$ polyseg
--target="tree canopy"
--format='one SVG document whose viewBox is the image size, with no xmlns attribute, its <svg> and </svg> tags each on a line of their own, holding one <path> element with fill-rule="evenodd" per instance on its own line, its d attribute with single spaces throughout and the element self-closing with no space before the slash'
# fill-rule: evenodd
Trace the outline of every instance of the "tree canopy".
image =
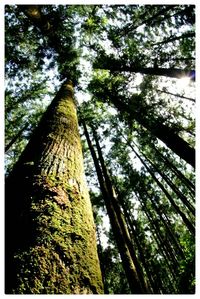
<svg viewBox="0 0 200 299">
<path fill-rule="evenodd" d="M 98 249 L 105 294 L 128 294 L 139 293 L 164 294 L 193 294 L 195 290 L 195 105 L 195 5 L 108 5 L 5 5 L 5 177 L 9 176 L 52 99 L 66 80 L 72 82 L 75 91 L 74 98 L 78 113 L 79 129 L 81 136 L 86 177 L 90 193 L 96 227 Z"/>
</svg>

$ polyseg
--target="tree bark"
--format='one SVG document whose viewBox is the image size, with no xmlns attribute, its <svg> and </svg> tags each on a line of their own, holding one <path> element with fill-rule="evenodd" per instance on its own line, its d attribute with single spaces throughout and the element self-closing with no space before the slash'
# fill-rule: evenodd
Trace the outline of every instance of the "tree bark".
<svg viewBox="0 0 200 299">
<path fill-rule="evenodd" d="M 193 194 L 195 194 L 195 186 L 188 178 L 184 176 L 182 172 L 178 170 L 178 168 L 172 164 L 172 162 L 168 160 L 168 158 L 163 155 L 155 146 L 156 145 L 152 145 L 154 150 L 157 152 L 155 153 L 159 155 L 159 156 L 164 162 L 174 173 L 187 187 L 192 193 Z"/>
<path fill-rule="evenodd" d="M 175 68 L 170 68 L 148 67 L 137 66 L 137 63 L 135 62 L 130 63 L 130 65 L 125 65 L 127 64 L 122 63 L 118 60 L 112 59 L 109 60 L 108 56 L 105 60 L 105 62 L 101 61 L 99 64 L 97 60 L 94 64 L 94 68 L 105 69 L 107 69 L 111 71 L 126 72 L 131 72 L 144 74 L 156 76 L 163 76 L 180 79 L 181 78 L 186 77 L 190 77 L 191 81 L 195 81 L 195 70 L 186 70 Z"/>
<path fill-rule="evenodd" d="M 18 139 L 27 128 L 28 128 L 29 124 L 28 122 L 26 123 L 25 124 L 13 138 L 5 147 L 5 153 L 7 153 L 11 147 Z"/>
<path fill-rule="evenodd" d="M 139 195 L 136 194 L 138 193 L 135 193 L 137 197 L 141 204 L 142 208 L 145 213 L 154 232 L 153 236 L 156 242 L 159 249 L 161 249 L 162 255 L 165 260 L 167 266 L 169 270 L 166 274 L 171 282 L 172 285 L 175 291 L 175 286 L 174 282 L 176 281 L 176 273 L 174 265 L 171 264 L 171 257 L 170 253 L 168 249 L 166 249 L 166 245 L 164 241 L 163 240 L 160 230 L 160 227 L 153 221 L 152 212 L 146 208 L 146 205 L 145 205 L 141 196 L 140 192 L 138 192 Z M 162 287 L 165 288 L 165 286 L 166 285 L 162 284 Z M 172 274 L 172 278 L 171 276 Z"/>
<path fill-rule="evenodd" d="M 43 116 L 38 127 L 34 132 L 27 146 L 6 182 L 6 240 L 5 244 L 6 262 L 6 294 L 98 294 L 103 292 L 102 280 L 97 252 L 95 230 L 91 205 L 84 175 L 82 151 L 77 120 L 76 109 L 73 98 L 73 88 L 71 80 L 63 84 L 60 90 Z"/>
<path fill-rule="evenodd" d="M 168 94 L 173 96 L 178 97 L 180 98 L 189 100 L 195 103 L 195 99 L 187 97 L 177 94 L 172 93 L 164 90 L 160 90 L 158 89 L 155 91 L 162 93 Z"/>
<path fill-rule="evenodd" d="M 90 139 L 89 134 L 85 123 L 82 119 L 83 128 L 84 126 L 84 131 L 88 144 L 94 162 L 100 187 L 105 203 L 108 214 L 115 238 L 118 249 L 121 257 L 124 270 L 126 274 L 130 289 L 133 294 L 140 294 L 144 293 L 136 268 L 132 259 L 132 257 L 124 235 L 124 231 L 123 231 L 114 207 L 112 197 L 107 187 L 97 156 Z"/>
<path fill-rule="evenodd" d="M 119 66 L 113 65 L 109 68 L 113 71 L 121 71 L 138 73 L 156 76 L 163 76 L 180 79 L 180 78 L 185 77 L 190 77 L 192 81 L 195 81 L 195 70 L 187 70 L 172 68 L 166 69 L 168 68 L 152 68 L 138 67 L 134 67 L 134 63 L 132 63 L 131 66 L 122 66 L 124 65 Z"/>
<path fill-rule="evenodd" d="M 61 52 L 63 49 L 63 45 L 60 39 L 56 33 L 56 31 L 54 27 L 49 21 L 47 16 L 42 13 L 41 9 L 42 5 L 18 5 L 19 9 L 21 9 L 24 13 L 29 19 L 35 27 L 39 29 L 43 35 L 48 37 L 48 39 L 49 45 L 53 48 L 59 53 L 62 53 L 63 56 L 65 54 Z"/>
<path fill-rule="evenodd" d="M 144 116 L 133 108 L 131 106 L 124 103 L 119 99 L 115 97 L 112 96 L 111 91 L 110 94 L 110 99 L 116 107 L 116 108 L 122 112 L 124 111 L 126 112 L 134 119 L 140 124 L 148 130 L 155 136 L 165 143 L 169 148 L 181 158 L 185 160 L 188 163 L 195 168 L 195 149 L 190 147 L 189 144 L 176 134 L 173 129 L 170 128 L 160 122 L 159 120 L 157 121 L 154 119 L 149 120 L 148 118 Z"/>
<path fill-rule="evenodd" d="M 101 166 L 103 174 L 107 187 L 107 189 L 109 192 L 111 200 L 120 225 L 125 239 L 129 249 L 131 256 L 136 267 L 136 270 L 138 274 L 141 284 L 142 282 L 142 287 L 145 292 L 145 293 L 149 293 L 149 291 L 146 282 L 144 278 L 144 274 L 139 262 L 132 244 L 129 232 L 126 223 L 125 218 L 122 212 L 119 202 L 119 200 L 116 194 L 115 189 L 109 175 L 106 167 L 105 164 L 101 149 L 97 135 L 93 127 L 92 130 L 95 141 L 97 150 Z"/>
<path fill-rule="evenodd" d="M 145 162 L 136 151 L 132 148 L 132 149 L 136 155 L 137 156 L 148 171 L 157 184 L 169 200 L 171 204 L 174 209 L 180 216 L 187 227 L 188 229 L 191 233 L 193 236 L 195 233 L 195 228 L 191 222 L 186 216 L 180 209 L 178 205 L 176 204 L 174 200 L 162 184 L 157 178 L 153 172 L 147 165 Z"/>
<path fill-rule="evenodd" d="M 125 205 L 123 201 L 121 198 L 119 190 L 117 190 L 118 196 L 119 199 L 120 197 L 120 203 L 122 207 L 124 215 L 125 215 L 126 221 L 129 227 L 130 234 L 134 240 L 134 242 L 136 245 L 137 246 L 140 259 L 147 274 L 148 280 L 152 290 L 153 290 L 154 295 L 155 293 L 159 293 L 157 288 L 154 282 L 150 268 L 148 263 L 146 259 L 144 247 L 141 241 L 141 231 L 140 234 L 139 238 L 138 236 L 138 232 L 137 221 L 134 221 L 134 224 L 130 216 L 129 210 Z"/>
<path fill-rule="evenodd" d="M 184 33 L 180 36 L 173 36 L 175 35 L 170 36 L 162 41 L 151 45 L 153 46 L 164 45 L 171 42 L 186 38 L 195 37 L 195 32 L 190 32 L 192 31 Z"/>
<path fill-rule="evenodd" d="M 162 172 L 157 165 L 150 160 L 143 152 L 142 154 L 143 156 L 148 162 L 155 170 L 166 182 L 175 193 L 182 202 L 188 209 L 192 214 L 194 217 L 195 215 L 195 209 L 194 207 L 181 192 L 171 180 L 171 179 Z M 129 143 L 128 143 L 130 147 L 134 150 L 133 146 Z M 133 141 L 134 145 L 136 144 Z"/>
<path fill-rule="evenodd" d="M 41 5 L 19 5 L 19 7 L 25 14 L 33 23 L 36 27 L 37 27 L 43 32 L 46 34 L 48 34 L 51 32 L 52 28 L 52 27 L 47 18 L 47 17 L 42 14 L 41 9 Z"/>
</svg>

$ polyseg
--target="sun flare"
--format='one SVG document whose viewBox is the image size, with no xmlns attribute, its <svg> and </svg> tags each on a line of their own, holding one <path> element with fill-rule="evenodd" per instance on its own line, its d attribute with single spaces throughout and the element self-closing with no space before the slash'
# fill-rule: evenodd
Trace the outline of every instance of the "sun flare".
<svg viewBox="0 0 200 299">
<path fill-rule="evenodd" d="M 178 79 L 177 86 L 178 84 L 178 88 L 183 89 L 188 87 L 190 83 L 190 77 L 183 77 L 180 79 Z"/>
</svg>

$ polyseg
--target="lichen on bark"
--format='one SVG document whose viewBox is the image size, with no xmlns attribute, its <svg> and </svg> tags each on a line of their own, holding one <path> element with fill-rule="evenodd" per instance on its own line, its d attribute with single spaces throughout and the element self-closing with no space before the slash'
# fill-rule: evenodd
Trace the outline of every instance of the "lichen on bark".
<svg viewBox="0 0 200 299">
<path fill-rule="evenodd" d="M 70 82 L 64 84 L 45 114 L 21 157 L 7 181 L 6 196 L 7 223 L 6 228 L 7 237 L 6 242 L 7 253 L 6 264 L 6 292 L 17 294 L 98 294 L 103 292 L 100 268 L 97 254 L 95 230 L 91 205 L 84 175 L 82 152 L 75 106 L 73 99 L 73 88 Z M 16 222 L 13 228 L 11 221 Z M 12 201 L 15 195 L 16 201 Z"/>
</svg>

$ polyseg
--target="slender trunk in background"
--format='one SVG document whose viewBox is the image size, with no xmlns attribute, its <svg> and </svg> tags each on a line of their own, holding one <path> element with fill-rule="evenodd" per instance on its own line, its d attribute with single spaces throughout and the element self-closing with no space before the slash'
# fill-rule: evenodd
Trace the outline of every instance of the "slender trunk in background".
<svg viewBox="0 0 200 299">
<path fill-rule="evenodd" d="M 144 211 L 146 211 L 145 212 L 147 216 L 147 213 L 151 220 L 151 224 L 155 229 L 156 233 L 161 241 L 162 246 L 165 251 L 166 255 L 167 257 L 168 255 L 168 260 L 171 261 L 170 266 L 170 268 L 172 263 L 172 271 L 174 276 L 176 275 L 178 267 L 177 253 L 174 249 L 173 246 L 170 241 L 171 241 L 166 235 L 165 230 L 161 229 L 159 217 L 153 213 L 153 208 L 152 210 L 147 207 L 146 203 L 147 197 L 149 200 L 149 195 L 145 190 L 145 193 L 143 193 L 143 191 L 139 190 L 136 191 L 139 193 L 140 198 L 140 202 Z"/>
<path fill-rule="evenodd" d="M 192 193 L 193 194 L 195 194 L 195 185 L 186 177 L 183 174 L 173 163 L 158 150 L 154 144 L 152 144 L 150 145 L 154 147 L 153 148 L 159 156 L 164 162 L 166 166 L 168 166 L 173 173 L 183 182 Z"/>
<path fill-rule="evenodd" d="M 167 68 L 151 67 L 147 67 L 137 66 L 137 62 L 133 62 L 129 65 L 126 65 L 117 60 L 113 60 L 109 61 L 108 59 L 104 61 L 106 62 L 104 63 L 103 64 L 101 60 L 101 63 L 95 62 L 94 64 L 94 68 L 99 69 L 97 68 L 103 69 L 107 69 L 111 71 L 112 72 L 129 72 L 145 74 L 155 76 L 162 76 L 180 79 L 184 77 L 188 77 L 193 81 L 195 81 L 195 70 L 187 70 L 175 68 Z"/>
<path fill-rule="evenodd" d="M 107 289 L 106 278 L 106 266 L 104 262 L 104 256 L 102 243 L 101 238 L 101 231 L 99 225 L 96 226 L 97 241 L 98 257 L 99 255 L 100 266 L 102 275 L 102 279 L 104 287 L 104 294 L 109 294 L 109 290 Z M 94 217 L 95 219 L 95 214 Z"/>
<path fill-rule="evenodd" d="M 5 149 L 5 153 L 7 153 L 13 144 L 17 141 L 24 131 L 28 128 L 29 124 L 28 121 L 22 128 L 13 138 L 6 146 Z"/>
<path fill-rule="evenodd" d="M 115 191 L 114 187 L 107 170 L 102 153 L 98 138 L 95 130 L 92 127 L 93 136 L 95 141 L 102 170 L 106 185 L 107 185 L 107 189 L 109 192 L 112 203 L 123 233 L 125 239 L 127 244 L 134 263 L 136 267 L 137 272 L 144 289 L 148 294 L 150 292 L 149 291 L 146 283 L 144 278 L 144 274 L 142 268 L 139 263 L 133 247 L 133 245 L 131 241 L 130 236 L 124 216 L 121 210 L 118 198 Z"/>
<path fill-rule="evenodd" d="M 193 70 L 187 70 L 171 68 L 167 69 L 168 68 L 154 68 L 156 67 L 151 68 L 139 67 L 134 67 L 134 63 L 133 62 L 132 66 L 121 66 L 119 70 L 120 71 L 127 71 L 131 72 L 144 74 L 156 76 L 162 76 L 180 79 L 184 77 L 190 77 L 192 81 L 195 81 L 195 71 Z M 114 66 L 112 66 L 111 70 L 113 70 L 117 71 L 118 69 Z"/>
<path fill-rule="evenodd" d="M 163 93 L 171 95 L 177 97 L 184 99 L 190 100 L 191 101 L 195 103 L 195 99 L 187 97 L 177 94 L 172 93 L 165 90 L 161 90 L 157 89 L 156 91 L 160 93 Z"/>
<path fill-rule="evenodd" d="M 113 202 L 105 181 L 96 153 L 91 142 L 87 128 L 85 122 L 82 120 L 84 131 L 87 141 L 95 166 L 100 187 L 105 203 L 107 211 L 115 238 L 116 242 L 122 261 L 122 263 L 132 294 L 141 294 L 146 292 L 143 289 L 136 269 L 130 253 L 129 248 L 124 237 L 124 230 L 123 232 L 114 207 Z"/>
<path fill-rule="evenodd" d="M 130 234 L 136 245 L 137 246 L 140 259 L 147 274 L 147 277 L 153 293 L 159 293 L 158 290 L 155 285 L 154 281 L 152 277 L 152 272 L 151 274 L 150 268 L 146 260 L 144 252 L 145 248 L 144 250 L 145 247 L 142 247 L 141 240 L 141 233 L 140 231 L 140 236 L 138 236 L 138 232 L 139 232 L 137 225 L 137 221 L 134 221 L 134 225 L 130 216 L 129 211 L 125 205 L 120 195 L 119 189 L 118 191 L 117 189 L 118 198 L 122 207 L 124 215 L 125 215 L 127 225 L 129 228 Z"/>
<path fill-rule="evenodd" d="M 157 178 L 153 172 L 147 165 L 145 162 L 135 150 L 132 146 L 132 149 L 133 151 L 140 160 L 152 177 L 160 188 L 164 193 L 169 200 L 171 204 L 174 209 L 180 216 L 187 227 L 192 234 L 193 236 L 195 233 L 195 228 L 193 224 L 191 222 L 186 216 L 180 209 L 178 205 L 177 205 L 172 197 L 169 193 L 165 188 L 163 185 Z"/>
<path fill-rule="evenodd" d="M 187 197 L 183 194 L 182 193 L 171 180 L 169 177 L 164 174 L 164 172 L 159 169 L 157 165 L 150 160 L 142 151 L 141 153 L 146 160 L 155 170 L 166 182 L 178 197 L 182 202 L 188 209 L 192 214 L 194 217 L 195 215 L 195 209 L 193 205 L 188 201 Z M 129 143 L 129 146 L 134 150 L 133 146 Z M 134 142 L 132 141 L 135 146 L 136 146 Z"/>
<path fill-rule="evenodd" d="M 171 228 L 170 222 L 165 213 L 164 215 L 166 219 L 166 221 L 163 216 L 163 212 L 158 204 L 158 201 L 157 201 L 149 195 L 147 189 L 146 191 L 145 186 L 142 186 L 143 190 L 146 200 L 148 197 L 152 205 L 152 209 L 156 212 L 165 227 L 168 234 L 170 238 L 170 243 L 173 243 L 173 245 L 176 249 L 176 254 L 178 253 L 184 260 L 185 258 L 185 256 L 182 249 Z M 128 221 L 131 225 L 132 222 L 137 227 L 137 221 L 131 221 L 131 218 L 127 210 L 125 213 L 125 214 L 128 219 Z M 132 225 L 131 227 L 134 229 L 133 224 Z M 140 196 L 141 198 L 141 194 L 140 192 Z M 124 210 L 125 212 L 125 207 Z"/>
<path fill-rule="evenodd" d="M 141 125 L 151 132 L 151 134 L 158 138 L 159 139 L 163 142 L 175 153 L 181 158 L 185 160 L 188 163 L 195 168 L 195 149 L 190 147 L 189 144 L 176 134 L 172 129 L 165 125 L 160 122 L 153 119 L 150 120 L 145 117 L 140 113 L 131 108 L 131 106 L 124 103 L 119 99 L 115 97 L 114 98 L 110 92 L 110 98 L 113 103 L 116 107 L 116 108 L 122 112 L 126 111 L 127 113 Z"/>
<path fill-rule="evenodd" d="M 141 21 L 141 23 L 135 26 L 134 22 L 131 27 L 131 25 L 127 26 L 120 31 L 121 36 L 122 35 L 126 35 L 130 33 L 130 32 L 134 34 L 135 34 L 134 30 L 145 24 L 146 25 L 148 25 L 148 27 L 153 26 L 156 24 L 157 25 L 166 20 L 176 16 L 187 14 L 190 9 L 190 7 L 188 8 L 182 9 L 173 13 L 173 12 L 170 14 L 167 13 L 177 7 L 175 5 L 172 5 L 162 8 L 152 16 L 146 19 L 147 15 L 146 12 L 142 14 L 139 18 Z M 151 8 L 152 7 L 148 7 L 149 12 Z M 193 19 L 193 23 L 195 22 Z"/>
<path fill-rule="evenodd" d="M 135 193 L 137 197 L 141 204 L 142 208 L 146 215 L 149 221 L 150 225 L 154 232 L 153 236 L 157 245 L 158 248 L 160 249 L 165 260 L 165 262 L 169 270 L 170 271 L 166 272 L 166 275 L 168 275 L 168 279 L 170 280 L 172 285 L 174 289 L 174 291 L 176 291 L 175 286 L 176 276 L 175 269 L 174 265 L 171 264 L 171 256 L 169 251 L 167 250 L 165 245 L 166 245 L 162 238 L 160 230 L 160 226 L 155 223 L 153 219 L 152 212 L 148 209 L 147 208 L 143 201 L 143 200 L 140 194 L 138 195 Z M 162 283 L 163 287 L 166 287 L 163 285 Z"/>
<path fill-rule="evenodd" d="M 153 163 L 145 156 L 145 158 L 152 166 L 155 170 L 166 182 L 177 196 L 188 209 L 194 217 L 195 215 L 195 209 L 193 205 L 189 202 L 187 198 L 176 186 L 165 174 L 158 169 L 157 165 L 156 165 Z"/>
<path fill-rule="evenodd" d="M 63 85 L 44 115 L 28 144 L 7 180 L 6 185 L 6 246 L 5 250 L 6 256 L 6 294 L 98 294 L 103 293 L 101 273 L 97 252 L 96 237 L 91 205 L 84 175 L 82 151 L 77 120 L 76 109 L 73 98 L 73 87 L 70 80 Z"/>
<path fill-rule="evenodd" d="M 168 218 L 165 220 L 162 214 L 164 214 L 163 213 L 160 208 L 155 201 L 148 193 L 149 192 L 145 191 L 146 196 L 148 196 L 151 202 L 153 208 L 157 213 L 165 228 L 168 236 L 169 236 L 170 240 L 170 242 L 175 248 L 175 253 L 181 256 L 182 259 L 185 259 L 185 256 L 181 247 L 174 233 L 171 229 L 171 226 Z M 164 213 L 165 217 L 168 217 L 165 215 Z"/>
<path fill-rule="evenodd" d="M 181 39 L 187 38 L 190 37 L 188 38 L 192 37 L 195 38 L 195 32 L 190 31 L 188 32 L 181 34 L 183 35 L 177 36 L 172 35 L 162 41 L 151 45 L 152 46 L 156 46 L 165 44 L 173 42 Z"/>
</svg>

